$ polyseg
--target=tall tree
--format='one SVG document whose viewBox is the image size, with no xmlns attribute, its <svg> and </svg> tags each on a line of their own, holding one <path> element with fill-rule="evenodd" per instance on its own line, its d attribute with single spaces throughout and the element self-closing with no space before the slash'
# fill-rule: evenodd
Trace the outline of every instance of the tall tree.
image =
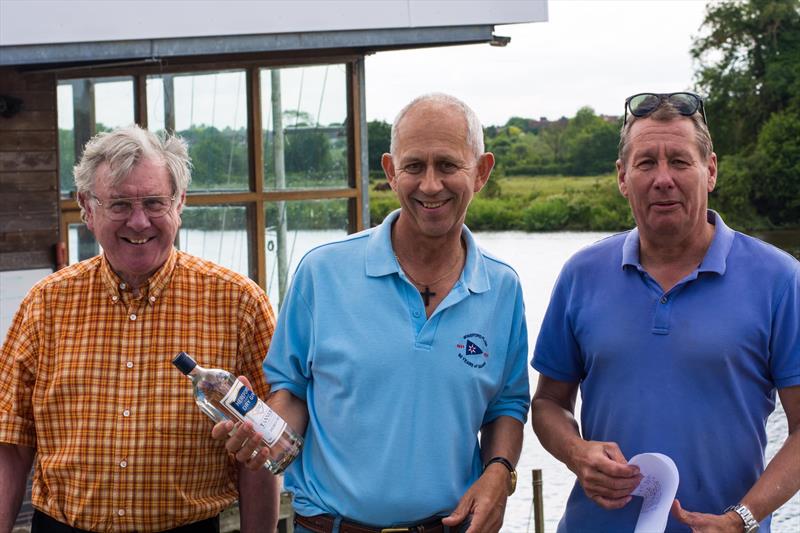
<svg viewBox="0 0 800 533">
<path fill-rule="evenodd" d="M 715 143 L 716 152 L 720 155 L 732 154 L 755 145 L 761 127 L 775 113 L 800 106 L 800 3 L 796 0 L 727 0 L 720 2 L 709 3 L 703 25 L 703 32 L 693 43 L 692 54 L 700 67 L 696 75 L 696 84 L 699 91 L 707 94 L 706 109 Z"/>
</svg>

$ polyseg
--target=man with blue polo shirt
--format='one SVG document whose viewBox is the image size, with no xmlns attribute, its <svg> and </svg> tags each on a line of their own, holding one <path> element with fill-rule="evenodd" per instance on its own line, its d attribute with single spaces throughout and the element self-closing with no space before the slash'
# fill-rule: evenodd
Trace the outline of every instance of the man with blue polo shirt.
<svg viewBox="0 0 800 533">
<path fill-rule="evenodd" d="M 659 452 L 673 458 L 681 480 L 666 531 L 753 531 L 770 529 L 770 514 L 800 489 L 800 264 L 793 257 L 755 239 L 729 229 L 716 212 L 707 209 L 708 194 L 716 184 L 717 167 L 700 97 L 691 93 L 646 94 L 628 98 L 617 164 L 619 189 L 631 205 L 637 228 L 603 240 L 575 254 L 564 267 L 556 284 L 536 345 L 532 365 L 540 374 L 532 408 L 532 424 L 543 446 L 578 476 L 558 531 L 633 531 L 641 504 L 630 495 L 641 479 L 638 469 L 626 460 L 642 452 Z M 765 421 L 775 407 L 776 389 L 786 412 L 790 435 L 765 470 Z M 582 397 L 580 430 L 573 414 L 578 387 Z"/>
<path fill-rule="evenodd" d="M 508 496 L 513 491 L 529 399 L 527 368 L 527 336 L 519 277 L 509 266 L 480 250 L 464 223 L 468 204 L 489 178 L 494 162 L 493 154 L 483 152 L 483 132 L 477 117 L 462 101 L 438 93 L 415 99 L 400 112 L 392 127 L 391 153 L 383 156 L 382 167 L 402 206 L 375 228 L 314 249 L 302 259 L 281 310 L 264 369 L 274 394 L 270 402 L 295 427 L 307 427 L 302 455 L 286 470 L 285 485 L 294 495 L 297 532 L 377 532 L 384 528 L 432 532 L 498 532 Z M 266 452 L 254 453 L 258 436 L 247 426 L 227 440 L 226 446 L 251 469 L 262 466 Z M 233 425 L 225 422 L 214 429 L 216 438 L 224 438 Z"/>
</svg>

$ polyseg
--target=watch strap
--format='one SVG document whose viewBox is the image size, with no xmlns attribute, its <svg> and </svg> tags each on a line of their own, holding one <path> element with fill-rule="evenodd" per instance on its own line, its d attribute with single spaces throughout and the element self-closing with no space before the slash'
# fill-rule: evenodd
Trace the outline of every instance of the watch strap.
<svg viewBox="0 0 800 533">
<path fill-rule="evenodd" d="M 744 504 L 738 503 L 740 504 L 733 505 L 725 509 L 725 513 L 732 511 L 736 513 L 740 517 L 743 522 L 743 531 L 746 533 L 756 533 L 759 529 L 759 524 L 749 509 Z"/>
<path fill-rule="evenodd" d="M 513 465 L 509 460 L 504 457 L 500 456 L 496 456 L 489 459 L 484 466 L 483 470 L 485 471 L 491 464 L 495 463 L 499 463 L 503 465 L 509 472 L 510 476 L 510 480 L 508 492 L 509 496 L 514 493 L 516 488 L 517 474 L 516 470 Z"/>
</svg>

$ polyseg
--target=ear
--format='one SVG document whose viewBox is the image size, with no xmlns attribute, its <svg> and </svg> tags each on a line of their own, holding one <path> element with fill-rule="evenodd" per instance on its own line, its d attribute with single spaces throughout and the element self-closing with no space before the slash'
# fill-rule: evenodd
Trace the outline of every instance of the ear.
<svg viewBox="0 0 800 533">
<path fill-rule="evenodd" d="M 495 163 L 495 159 L 493 153 L 490 152 L 486 152 L 479 157 L 477 165 L 477 173 L 474 186 L 474 192 L 477 193 L 485 186 L 489 179 Z"/>
<path fill-rule="evenodd" d="M 616 162 L 618 186 L 619 190 L 623 197 L 628 198 L 628 192 L 626 178 L 626 172 L 625 165 L 619 158 Z"/>
<path fill-rule="evenodd" d="M 179 216 L 182 212 L 185 202 L 186 192 L 184 191 L 180 196 L 178 199 L 178 203 L 176 207 L 176 211 Z"/>
<path fill-rule="evenodd" d="M 396 191 L 396 171 L 394 167 L 392 156 L 388 153 L 384 153 L 381 158 L 381 165 L 384 172 L 387 180 L 392 189 Z"/>
<path fill-rule="evenodd" d="M 717 158 L 716 154 L 712 152 L 707 164 L 708 175 L 708 179 L 707 190 L 709 193 L 713 191 L 715 187 L 717 179 Z"/>
<path fill-rule="evenodd" d="M 78 202 L 81 207 L 82 205 L 85 215 L 85 222 L 89 230 L 93 232 L 94 230 L 94 206 L 92 204 L 90 196 L 84 193 L 78 193 Z"/>
</svg>

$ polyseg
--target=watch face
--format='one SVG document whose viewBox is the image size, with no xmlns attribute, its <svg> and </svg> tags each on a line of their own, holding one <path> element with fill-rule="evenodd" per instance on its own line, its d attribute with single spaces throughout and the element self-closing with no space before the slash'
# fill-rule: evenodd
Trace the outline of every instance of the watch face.
<svg viewBox="0 0 800 533">
<path fill-rule="evenodd" d="M 515 471 L 511 471 L 509 495 L 513 494 L 515 492 L 517 481 L 517 472 Z"/>
</svg>

